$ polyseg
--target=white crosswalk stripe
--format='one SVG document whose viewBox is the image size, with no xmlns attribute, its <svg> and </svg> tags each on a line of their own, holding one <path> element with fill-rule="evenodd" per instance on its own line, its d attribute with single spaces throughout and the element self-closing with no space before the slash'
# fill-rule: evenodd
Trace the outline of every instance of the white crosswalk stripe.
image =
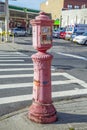
<svg viewBox="0 0 87 130">
<path fill-rule="evenodd" d="M 6 57 L 8 56 L 4 57 L 5 56 L 1 57 L 0 58 L 1 59 L 16 59 L 14 58 L 19 59 L 24 58 L 22 59 L 26 58 L 31 59 L 31 57 L 21 56 L 10 56 Z"/>
<path fill-rule="evenodd" d="M 29 70 L 33 70 L 33 68 L 11 68 L 9 69 L 0 69 L 0 71 L 22 71 Z"/>
<path fill-rule="evenodd" d="M 34 64 L 31 64 L 27 63 L 29 64 L 19 63 L 20 64 L 16 63 L 8 64 L 10 63 L 6 64 L 4 63 L 3 65 L 1 62 L 0 66 L 30 66 Z"/>
<path fill-rule="evenodd" d="M 0 62 L 15 62 L 13 61 L 17 62 L 16 61 L 24 62 L 24 60 L 0 60 Z"/>
<path fill-rule="evenodd" d="M 24 54 L 24 56 L 22 53 L 18 52 L 6 52 L 8 53 L 4 52 L 0 52 L 0 62 L 3 62 L 1 63 L 0 63 L 0 67 L 2 66 L 5 68 L 0 68 L 0 91 L 4 90 L 5 91 L 9 91 L 9 89 L 30 88 L 34 89 L 33 88 L 33 82 L 22 82 L 23 79 L 21 80 L 19 81 L 21 82 L 15 83 L 16 82 L 12 83 L 13 82 L 8 83 L 4 81 L 3 80 L 3 84 L 2 81 L 3 79 L 7 79 L 11 81 L 13 78 L 15 81 L 16 77 L 17 79 L 21 78 L 32 78 L 33 80 L 33 63 L 25 63 L 25 61 L 21 58 L 25 58 L 29 59 L 30 57 Z M 66 79 L 64 80 L 56 80 L 56 77 L 55 80 L 52 80 L 52 86 L 56 87 L 57 85 L 59 88 L 59 85 L 72 84 L 76 83 L 82 86 L 83 87 L 85 88 L 83 89 L 79 89 L 75 88 L 74 90 L 61 91 L 57 92 L 56 90 L 56 92 L 52 92 L 52 98 L 62 97 L 67 96 L 71 96 L 83 94 L 87 94 L 87 83 L 74 77 L 74 76 L 69 75 L 68 73 L 62 72 L 58 72 L 52 71 L 52 77 L 55 77 L 62 76 Z M 15 102 L 27 101 L 32 100 L 32 91 L 31 94 L 25 94 L 24 92 L 24 94 L 9 96 L 11 95 L 7 96 L 4 96 L 0 97 L 0 102 L 1 106 L 3 104 L 7 104 Z M 28 73 L 29 71 L 32 71 L 32 73 Z M 53 66 L 51 69 L 54 70 Z M 15 61 L 18 63 L 13 63 Z M 16 59 L 20 58 L 19 59 L 19 60 Z M 26 71 L 27 73 L 24 73 Z M 21 66 L 20 68 L 18 67 Z M 23 73 L 19 73 L 20 72 L 21 72 Z M 3 63 L 4 62 L 6 63 Z M 8 68 L 9 67 L 11 68 Z"/>
<path fill-rule="evenodd" d="M 7 89 L 14 88 L 18 88 L 31 87 L 33 86 L 33 83 L 31 82 L 29 83 L 20 83 L 8 84 L 4 84 L 0 85 L 0 89 Z M 68 80 L 64 81 L 52 81 L 52 85 L 56 85 L 65 84 L 76 83 L 76 81 L 74 80 Z"/>
<path fill-rule="evenodd" d="M 31 74 L 16 74 L 12 75 L 0 75 L 1 80 L 3 78 L 12 78 L 25 77 L 33 77 L 35 75 Z M 58 76 L 63 75 L 63 73 L 52 73 L 52 76 Z"/>
<path fill-rule="evenodd" d="M 0 98 L 0 104 L 6 104 L 16 102 L 27 101 L 32 100 L 32 96 L 34 95 L 30 94 L 28 95 L 24 95 L 14 96 L 8 97 Z M 79 90 L 71 90 L 60 92 L 53 92 L 52 94 L 52 98 L 54 98 L 58 97 L 59 98 L 67 96 L 73 96 L 78 95 L 87 94 L 87 89 L 83 89 Z"/>
</svg>

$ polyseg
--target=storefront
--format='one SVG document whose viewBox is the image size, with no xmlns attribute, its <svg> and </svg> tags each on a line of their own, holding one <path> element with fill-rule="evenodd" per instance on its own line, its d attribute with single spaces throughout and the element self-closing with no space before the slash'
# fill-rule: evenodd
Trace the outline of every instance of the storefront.
<svg viewBox="0 0 87 130">
<path fill-rule="evenodd" d="M 30 25 L 30 20 L 35 18 L 39 13 L 41 11 L 32 9 L 24 8 L 16 6 L 9 5 L 9 28 L 13 28 L 19 26 L 26 27 L 24 28 L 28 29 Z M 5 3 L 4 2 L 0 2 L 0 21 L 3 21 L 4 23 L 5 19 Z"/>
</svg>

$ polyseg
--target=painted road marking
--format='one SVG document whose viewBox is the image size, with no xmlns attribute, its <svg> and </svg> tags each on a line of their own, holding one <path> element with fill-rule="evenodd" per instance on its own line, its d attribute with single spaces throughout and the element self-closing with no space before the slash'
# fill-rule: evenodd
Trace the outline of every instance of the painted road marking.
<svg viewBox="0 0 87 130">
<path fill-rule="evenodd" d="M 75 96 L 80 95 L 87 94 L 87 89 L 80 89 L 78 90 L 72 90 L 57 92 L 52 92 L 52 98 L 61 98 L 69 96 Z M 27 95 L 14 96 L 8 97 L 0 98 L 0 106 L 2 104 L 6 104 L 15 102 L 26 101 L 32 100 L 33 95 L 31 94 Z"/>
<path fill-rule="evenodd" d="M 1 53 L 0 51 L 0 56 L 29 56 L 25 54 L 20 52 L 5 52 Z"/>
<path fill-rule="evenodd" d="M 7 84 L 1 84 L 0 86 L 0 90 L 3 89 L 16 88 L 22 88 L 29 87 L 33 87 L 33 82 L 28 82 L 30 83 L 21 83 Z M 52 81 L 52 85 L 54 86 L 54 85 L 67 84 L 76 83 L 75 80 L 68 80 L 64 81 Z"/>
<path fill-rule="evenodd" d="M 4 54 L 2 55 L 6 54 L 4 55 L 9 54 L 13 55 L 20 54 L 19 52 L 12 52 L 14 51 L 10 52 L 11 51 L 8 52 L 4 51 L 0 51 L 0 55 Z"/>
<path fill-rule="evenodd" d="M 64 82 L 66 84 L 71 82 L 72 83 L 76 83 L 84 87 L 85 88 L 87 88 L 87 83 L 86 82 L 76 78 L 75 77 L 70 75 L 67 73 L 62 73 L 56 72 L 51 74 L 53 75 L 51 76 L 63 76 L 67 78 L 70 79 L 69 80 L 63 81 L 59 81 L 57 82 L 61 82 L 58 84 L 62 84 L 62 82 Z M 35 75 L 33 74 L 14 74 L 10 75 L 0 75 L 0 77 L 1 79 L 6 78 L 21 78 L 24 77 L 22 78 L 27 77 L 32 77 Z M 56 84 L 58 83 L 56 82 L 55 82 Z M 70 80 L 71 80 L 72 81 L 68 81 Z"/>
<path fill-rule="evenodd" d="M 52 72 L 52 76 L 63 76 L 68 79 L 64 80 L 65 81 L 52 81 L 52 85 L 67 84 L 76 83 L 81 86 L 85 88 L 86 89 L 79 89 L 75 88 L 74 90 L 61 91 L 57 92 L 52 92 L 52 98 L 56 98 L 60 97 L 61 98 L 67 96 L 65 97 L 70 96 L 71 96 L 87 94 L 87 84 L 86 82 L 79 79 L 71 75 L 70 75 L 67 73 L 61 72 L 63 73 L 58 72 L 54 72 L 53 74 Z M 29 95 L 24 95 L 12 96 L 0 98 L 0 104 L 5 104 L 10 103 L 23 101 L 27 101 L 32 100 L 32 94 L 27 94 Z M 33 87 L 33 83 L 29 82 L 31 83 L 18 83 L 14 84 L 16 83 L 12 84 L 1 84 L 0 86 L 0 90 L 2 89 L 17 88 L 29 87 Z M 0 77 L 1 79 L 6 78 L 11 78 L 32 77 L 35 75 L 31 74 L 13 74 L 11 75 L 0 75 Z M 33 70 L 33 68 L 8 68 L 6 69 L 0 69 L 0 71 L 14 71 L 29 70 Z M 19 64 L 15 63 L 17 64 L 0 64 L 0 66 L 17 66 L 21 65 L 20 66 L 24 65 L 26 66 L 33 65 L 32 63 L 30 64 Z M 18 56 L 16 57 L 16 55 L 12 57 L 8 56 L 4 57 L 4 56 L 3 54 L 1 58 L 6 59 L 4 58 L 8 58 L 10 60 L 9 58 L 12 58 L 11 62 L 14 58 L 24 58 L 23 57 L 27 58 L 29 57 L 24 57 L 27 55 L 23 56 Z M 74 58 L 85 59 L 85 58 L 80 57 L 76 56 L 78 57 L 74 56 L 76 57 L 73 56 Z M 20 53 L 15 53 L 17 54 L 21 54 L 19 55 L 23 54 L 19 52 Z M 53 66 L 52 69 L 54 70 Z M 71 56 L 73 55 L 68 55 Z M 29 58 L 31 58 L 30 56 Z"/>
<path fill-rule="evenodd" d="M 26 101 L 32 100 L 32 94 L 27 95 L 15 96 L 8 97 L 0 98 L 0 106 L 2 104 L 6 104 L 15 102 Z"/>
<path fill-rule="evenodd" d="M 87 88 L 87 83 L 86 82 L 75 77 L 67 73 L 63 73 L 63 77 L 64 76 L 69 79 L 77 81 L 75 82 L 82 86 L 86 88 Z"/>
<path fill-rule="evenodd" d="M 27 63 L 29 64 L 25 63 L 27 64 L 23 63 L 25 64 L 15 63 L 9 64 L 11 63 L 6 64 L 0 63 L 0 66 L 28 66 L 33 65 L 33 63 L 31 64 Z"/>
<path fill-rule="evenodd" d="M 71 90 L 58 92 L 53 92 L 52 95 L 53 98 L 57 97 L 61 97 L 60 98 L 62 97 L 69 96 L 75 96 L 80 95 L 87 94 L 87 89 L 79 89 L 77 90 Z"/>
<path fill-rule="evenodd" d="M 8 75 L 0 75 L 1 80 L 3 78 L 17 78 L 20 77 L 18 78 L 23 77 L 33 77 L 35 75 L 33 74 L 12 74 Z M 65 74 L 57 72 L 55 73 L 50 74 L 53 76 L 60 76 Z M 68 78 L 68 77 L 67 76 L 67 78 Z"/>
<path fill-rule="evenodd" d="M 0 69 L 0 71 L 22 71 L 31 70 L 35 70 L 32 68 L 9 68 L 11 69 L 7 68 L 9 69 Z"/>
<path fill-rule="evenodd" d="M 34 70 L 34 68 L 9 68 L 11 69 L 7 68 L 9 69 L 0 69 L 0 71 L 23 71 L 30 70 Z M 54 70 L 54 68 L 51 68 L 51 70 Z"/>
<path fill-rule="evenodd" d="M 80 56 L 76 55 L 68 54 L 60 52 L 56 53 L 58 54 L 71 57 L 84 60 L 87 61 L 87 58 L 85 57 Z"/>
<path fill-rule="evenodd" d="M 0 60 L 0 62 L 15 62 L 13 61 L 17 62 L 15 61 L 24 62 L 24 60 L 23 60 Z"/>
<path fill-rule="evenodd" d="M 29 56 L 25 54 L 20 52 L 18 52 L 16 53 L 20 55 Z"/>
<path fill-rule="evenodd" d="M 0 71 L 23 71 L 30 70 L 34 70 L 34 68 L 9 68 L 7 69 L 0 69 Z M 54 68 L 51 68 L 51 70 L 54 70 Z M 32 64 L 31 63 L 31 65 L 32 65 Z"/>
<path fill-rule="evenodd" d="M 33 74 L 13 74 L 15 75 L 11 74 L 13 75 L 0 75 L 0 79 L 5 78 L 16 78 L 29 77 L 33 77 Z"/>
<path fill-rule="evenodd" d="M 14 56 L 12 57 L 17 56 L 17 57 L 20 56 L 27 56 L 23 54 L 19 55 L 20 54 L 0 54 L 0 57 L 8 57 L 12 56 L 10 57 Z"/>
<path fill-rule="evenodd" d="M 25 77 L 33 77 L 35 75 L 33 74 L 14 74 L 10 75 L 0 75 L 1 80 L 3 78 L 17 78 L 20 77 L 18 78 Z M 52 76 L 56 76 L 61 75 L 61 73 L 52 73 Z"/>
<path fill-rule="evenodd" d="M 31 59 L 31 57 L 25 56 L 15 56 L 3 57 L 0 56 L 0 59 L 15 59 L 16 57 L 16 59 L 20 58 L 24 58 Z"/>
</svg>

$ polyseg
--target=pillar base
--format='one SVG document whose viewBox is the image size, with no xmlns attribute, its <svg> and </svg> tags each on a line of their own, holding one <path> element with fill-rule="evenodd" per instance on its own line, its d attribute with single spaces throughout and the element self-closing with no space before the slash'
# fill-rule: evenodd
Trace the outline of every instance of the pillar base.
<svg viewBox="0 0 87 130">
<path fill-rule="evenodd" d="M 33 121 L 39 123 L 43 124 L 50 123 L 57 121 L 57 114 L 55 109 L 53 105 L 54 104 L 39 104 L 34 102 L 30 107 L 29 109 L 28 118 Z"/>
</svg>

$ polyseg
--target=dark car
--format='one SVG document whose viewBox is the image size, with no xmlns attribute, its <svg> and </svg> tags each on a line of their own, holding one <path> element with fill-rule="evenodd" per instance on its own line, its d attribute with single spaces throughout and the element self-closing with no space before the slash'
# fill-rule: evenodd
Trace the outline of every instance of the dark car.
<svg viewBox="0 0 87 130">
<path fill-rule="evenodd" d="M 64 30 L 63 29 L 65 28 L 61 27 L 56 30 L 54 30 L 52 35 L 54 36 L 52 37 L 59 38 L 60 32 Z"/>
</svg>

